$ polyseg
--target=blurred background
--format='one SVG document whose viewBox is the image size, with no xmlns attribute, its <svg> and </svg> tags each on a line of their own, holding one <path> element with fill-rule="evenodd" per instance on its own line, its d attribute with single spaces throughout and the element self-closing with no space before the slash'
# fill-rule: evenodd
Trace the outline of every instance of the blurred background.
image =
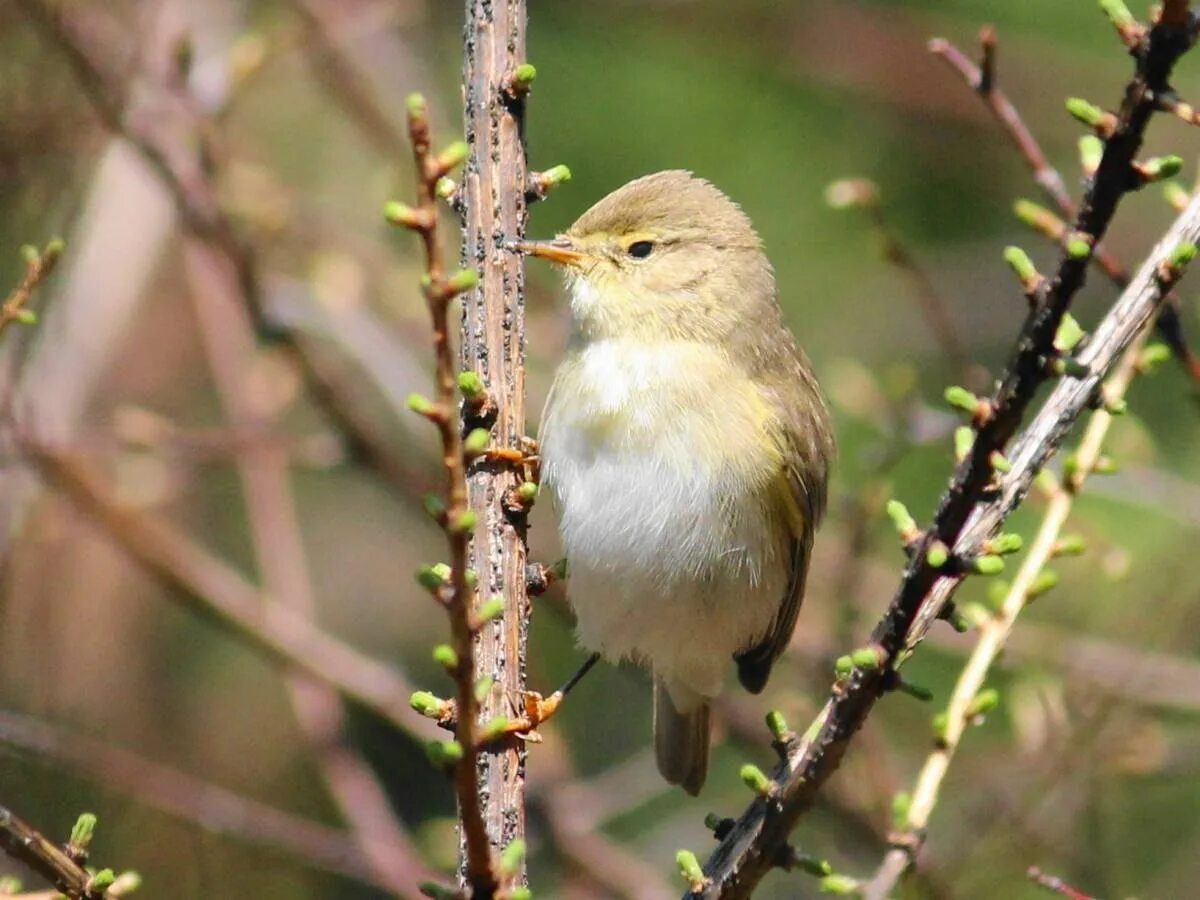
<svg viewBox="0 0 1200 900">
<path fill-rule="evenodd" d="M 94 860 L 143 874 L 145 897 L 365 898 L 390 896 L 387 881 L 346 838 L 344 800 L 359 798 L 360 830 L 444 870 L 455 856 L 450 786 L 426 764 L 419 736 L 433 733 L 414 713 L 412 734 L 399 734 L 280 669 L 202 615 L 23 463 L 12 425 L 95 466 L 119 500 L 167 521 L 251 582 L 310 601 L 322 626 L 427 690 L 449 690 L 429 654 L 446 624 L 410 574 L 444 549 L 420 502 L 438 475 L 431 431 L 400 411 L 408 391 L 428 390 L 430 354 L 412 239 L 382 224 L 382 203 L 412 190 L 401 116 L 406 93 L 427 91 L 444 142 L 459 135 L 461 4 L 414 0 L 78 0 L 60 6 L 95 70 L 80 85 L 67 55 L 17 7 L 0 6 L 0 286 L 20 279 L 19 245 L 64 236 L 66 257 L 35 302 L 42 323 L 6 332 L 0 352 L 3 466 L 0 470 L 0 802 L 60 838 L 84 809 L 99 814 Z M 528 49 L 538 71 L 527 119 L 531 167 L 567 163 L 575 178 L 531 211 L 531 235 L 548 237 L 626 179 L 663 168 L 692 168 L 739 201 L 758 225 L 777 270 L 782 305 L 833 401 L 842 451 L 795 646 L 761 698 L 728 692 L 707 787 L 697 802 L 658 780 L 649 749 L 650 693 L 643 673 L 601 665 L 582 684 L 530 754 L 531 881 L 539 897 L 674 897 L 674 850 L 709 851 L 704 813 L 736 814 L 748 800 L 737 767 L 772 761 L 762 714 L 777 707 L 799 728 L 826 696 L 834 657 L 862 643 L 896 586 L 903 556 L 880 509 L 894 495 L 926 522 L 951 470 L 953 419 L 939 407 L 943 386 L 963 379 L 961 356 L 998 375 L 1026 305 L 1000 254 L 1018 242 L 1048 268 L 1055 251 L 1011 217 L 1013 199 L 1039 196 L 1026 166 L 963 80 L 926 51 L 930 36 L 945 36 L 976 57 L 979 26 L 997 25 L 999 80 L 1078 197 L 1077 126 L 1062 110 L 1066 95 L 1117 105 L 1131 61 L 1091 0 L 740 0 L 599 0 L 577 3 L 531 0 Z M 1087 537 L 1089 553 L 1056 563 L 1062 584 L 1027 611 L 992 681 L 1003 701 L 964 741 L 934 812 L 920 866 L 902 896 L 1005 898 L 1039 895 L 1023 873 L 1035 864 L 1100 897 L 1187 897 L 1200 877 L 1200 455 L 1196 389 L 1176 364 L 1137 381 L 1106 446 L 1122 470 L 1089 483 L 1068 528 Z M 897 694 L 881 703 L 794 843 L 850 875 L 870 875 L 886 850 L 893 794 L 909 787 L 930 747 L 931 726 L 973 641 L 940 625 L 904 671 L 938 697 L 931 705 Z M 212 210 L 252 247 L 261 321 L 281 323 L 353 403 L 342 409 L 389 451 L 382 475 L 349 446 L 289 364 L 289 343 L 254 341 Z M 912 278 L 885 259 L 869 214 L 827 204 L 826 185 L 847 176 L 873 179 L 890 232 L 902 240 L 943 301 L 954 345 L 928 327 Z M 568 329 L 554 273 L 532 265 L 528 295 L 531 434 Z M 535 602 L 530 685 L 548 692 L 581 662 L 560 586 Z M 190 180 L 191 237 L 157 175 L 95 112 L 112 98 L 128 131 L 153 134 Z M 1133 267 L 1173 217 L 1154 187 L 1124 201 L 1108 245 Z M 1196 133 L 1166 117 L 1154 120 L 1149 150 L 1197 157 Z M 532 557 L 557 559 L 551 503 L 533 511 Z M 760 897 L 814 896 L 817 882 L 801 873 L 773 873 Z M 1075 311 L 1087 328 L 1116 294 L 1096 272 Z M 1184 57 L 1176 83 L 1185 99 L 1200 97 L 1200 56 Z M 1194 289 L 1184 280 L 1184 324 L 1200 339 Z M 1035 497 L 1012 523 L 1028 537 L 1041 506 Z M 976 578 L 958 596 L 982 602 L 989 586 Z M 404 828 L 387 822 L 384 796 Z"/>
</svg>

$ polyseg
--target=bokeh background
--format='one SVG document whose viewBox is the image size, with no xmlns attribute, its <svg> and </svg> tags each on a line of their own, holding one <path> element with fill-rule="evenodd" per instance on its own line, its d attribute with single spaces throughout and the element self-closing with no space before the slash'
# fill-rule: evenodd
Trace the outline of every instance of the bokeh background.
<svg viewBox="0 0 1200 900">
<path fill-rule="evenodd" d="M 448 687 L 429 657 L 446 624 L 410 575 L 442 550 L 419 500 L 437 474 L 431 433 L 394 411 L 408 390 L 426 390 L 429 355 L 412 241 L 381 224 L 382 203 L 409 191 L 407 149 L 395 139 L 407 92 L 427 91 L 445 140 L 458 133 L 461 8 L 443 0 L 235 2 L 231 0 L 74 1 L 90 42 L 131 97 L 154 92 L 183 32 L 194 36 L 193 85 L 204 102 L 226 96 L 212 127 L 219 199 L 257 250 L 269 309 L 300 324 L 329 365 L 354 384 L 406 471 L 408 489 L 390 487 L 352 460 L 275 350 L 264 345 L 237 387 L 270 426 L 249 434 L 232 431 L 210 369 L 222 322 L 204 324 L 205 280 L 187 267 L 179 227 L 154 179 L 101 124 L 64 62 L 11 3 L 0 5 L 0 285 L 20 277 L 19 244 L 66 237 L 64 265 L 37 300 L 43 325 L 6 334 L 0 357 L 5 420 L 0 648 L 0 802 L 61 837 L 81 810 L 99 814 L 96 862 L 142 872 L 144 897 L 370 898 L 388 893 L 285 849 L 258 825 L 239 835 L 213 828 L 214 785 L 331 829 L 342 823 L 279 669 L 182 604 L 58 494 L 40 491 L 11 438 L 13 421 L 27 422 L 101 466 L 124 500 L 168 518 L 255 581 L 261 578 L 235 459 L 245 440 L 284 448 L 316 615 L 327 629 L 436 692 Z M 963 82 L 926 51 L 927 38 L 942 34 L 974 54 L 980 24 L 998 26 L 1000 81 L 1077 193 L 1076 125 L 1062 110 L 1066 95 L 1116 105 L 1131 62 L 1091 0 L 739 0 L 532 0 L 528 47 L 538 72 L 527 125 L 532 166 L 568 163 L 575 178 L 532 211 L 531 233 L 549 236 L 626 179 L 671 166 L 696 170 L 739 201 L 758 225 L 778 273 L 781 303 L 832 397 L 842 451 L 795 646 L 761 699 L 729 692 L 707 788 L 697 802 L 658 782 L 649 750 L 649 688 L 643 673 L 602 665 L 584 682 L 530 754 L 532 882 L 541 897 L 617 896 L 588 866 L 624 876 L 630 896 L 673 896 L 676 848 L 709 849 L 704 812 L 736 813 L 748 800 L 737 767 L 771 760 L 761 716 L 772 706 L 804 724 L 828 690 L 832 658 L 861 642 L 894 588 L 903 558 L 879 509 L 893 495 L 927 519 L 951 469 L 950 419 L 937 400 L 958 369 L 920 314 L 912 281 L 885 260 L 866 214 L 827 205 L 825 186 L 848 175 L 874 179 L 887 221 L 928 274 L 970 359 L 997 374 L 1025 308 L 999 254 L 1017 242 L 1048 266 L 1054 251 L 1012 219 L 1012 200 L 1038 194 L 1025 165 Z M 1136 384 L 1107 445 L 1122 471 L 1090 482 L 1069 528 L 1088 537 L 1090 552 L 1057 564 L 1062 584 L 1028 610 L 991 684 L 1003 690 L 1001 707 L 968 735 L 949 775 L 908 897 L 1012 898 L 1039 894 L 1023 873 L 1036 864 L 1101 897 L 1193 897 L 1200 874 L 1200 455 L 1195 387 L 1170 364 Z M 930 746 L 930 725 L 972 643 L 941 625 L 905 671 L 938 695 L 932 706 L 898 695 L 882 702 L 795 842 L 848 874 L 869 875 L 885 852 L 892 794 L 909 786 Z M 351 710 L 343 739 L 375 769 L 398 815 L 432 866 L 453 858 L 452 794 L 415 741 Z M 568 329 L 552 271 L 529 271 L 530 432 Z M 581 661 L 559 588 L 537 602 L 529 674 L 534 687 L 553 688 Z M 1123 203 L 1109 245 L 1132 266 L 1165 228 L 1172 213 L 1153 187 Z M 1151 150 L 1197 157 L 1197 133 L 1166 117 L 1152 125 Z M 145 759 L 198 779 L 179 800 L 188 816 L 162 809 L 164 789 Z M 557 559 L 553 510 L 545 501 L 533 513 L 533 556 Z M 763 884 L 762 897 L 815 896 L 811 877 L 778 873 Z M 1096 273 L 1077 309 L 1086 328 L 1115 294 Z M 1200 56 L 1182 62 L 1176 85 L 1188 99 L 1200 95 Z M 366 111 L 348 100 L 339 59 L 373 103 Z M 1194 291 L 1184 282 L 1184 321 L 1200 340 Z M 1013 521 L 1029 535 L 1039 512 L 1036 498 Z M 959 597 L 982 601 L 988 586 L 970 582 Z"/>
</svg>

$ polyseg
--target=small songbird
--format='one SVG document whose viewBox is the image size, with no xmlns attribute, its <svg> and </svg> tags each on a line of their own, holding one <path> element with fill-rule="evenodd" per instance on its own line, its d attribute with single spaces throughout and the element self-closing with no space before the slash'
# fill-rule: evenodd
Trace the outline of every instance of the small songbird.
<svg viewBox="0 0 1200 900">
<path fill-rule="evenodd" d="M 657 765 L 666 779 L 695 795 L 705 781 L 709 748 L 709 711 L 732 657 L 744 688 L 759 693 L 792 634 L 803 596 L 814 532 L 822 516 L 834 443 L 829 414 L 808 360 L 783 322 L 771 266 L 748 216 L 712 184 L 684 171 L 666 171 L 636 179 L 603 198 L 555 240 L 523 243 L 518 249 L 563 265 L 570 295 L 573 335 L 544 409 L 540 439 L 543 478 L 558 503 L 561 537 L 570 567 L 568 594 L 577 615 L 580 643 L 612 660 L 631 659 L 653 668 L 654 733 Z"/>
</svg>

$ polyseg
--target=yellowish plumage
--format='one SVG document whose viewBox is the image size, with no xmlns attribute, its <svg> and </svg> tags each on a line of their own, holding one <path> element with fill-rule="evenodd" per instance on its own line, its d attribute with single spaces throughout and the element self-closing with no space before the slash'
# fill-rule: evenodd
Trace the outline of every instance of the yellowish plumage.
<svg viewBox="0 0 1200 900">
<path fill-rule="evenodd" d="M 633 658 L 654 668 L 656 683 L 656 749 L 663 774 L 694 793 L 703 784 L 707 762 L 708 702 L 718 693 L 732 657 L 737 659 L 743 685 L 758 691 L 791 633 L 803 591 L 813 532 L 823 511 L 828 463 L 834 449 L 827 412 L 806 360 L 781 320 L 770 267 L 754 230 L 741 210 L 711 185 L 684 172 L 664 172 L 631 182 L 595 205 L 562 238 L 532 250 L 567 263 L 574 336 L 547 403 L 540 437 L 545 481 L 557 497 L 561 536 L 572 568 L 568 594 L 577 613 L 580 642 L 612 659 Z"/>
</svg>

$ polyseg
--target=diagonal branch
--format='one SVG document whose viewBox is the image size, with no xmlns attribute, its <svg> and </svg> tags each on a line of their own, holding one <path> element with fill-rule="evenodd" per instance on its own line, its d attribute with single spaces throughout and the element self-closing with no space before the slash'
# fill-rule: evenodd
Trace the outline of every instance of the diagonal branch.
<svg viewBox="0 0 1200 900">
<path fill-rule="evenodd" d="M 1007 449 L 1039 387 L 1052 377 L 1048 363 L 1059 358 L 1054 341 L 1064 315 L 1084 281 L 1092 248 L 1102 240 L 1121 197 L 1138 185 L 1133 166 L 1155 106 L 1155 93 L 1166 89 L 1174 64 L 1195 42 L 1194 28 L 1160 23 L 1151 30 L 1118 115 L 1110 117 L 1104 153 L 1075 222 L 1075 247 L 1063 253 L 1053 280 L 1037 279 L 1030 296 L 1035 301 L 996 394 L 978 403 L 974 440 L 941 502 L 932 525 L 912 546 L 912 557 L 897 592 L 870 639 L 878 666 L 856 669 L 836 683 L 828 702 L 801 740 L 793 742 L 766 788 L 723 839 L 704 867 L 705 884 L 690 896 L 713 898 L 746 897 L 786 851 L 789 833 L 840 761 L 851 739 L 894 677 L 893 669 L 914 650 L 966 574 L 966 563 L 1023 498 L 1033 478 L 1092 399 L 1104 375 L 1156 309 L 1165 291 L 1159 270 L 1181 242 L 1193 243 L 1200 234 L 1200 201 L 1192 202 L 1107 316 L 1078 360 L 1087 376 L 1061 380 L 1039 416 L 1012 448 Z M 995 465 L 1007 455 L 1009 472 L 1002 476 Z M 943 560 L 929 558 L 938 547 Z"/>
</svg>

